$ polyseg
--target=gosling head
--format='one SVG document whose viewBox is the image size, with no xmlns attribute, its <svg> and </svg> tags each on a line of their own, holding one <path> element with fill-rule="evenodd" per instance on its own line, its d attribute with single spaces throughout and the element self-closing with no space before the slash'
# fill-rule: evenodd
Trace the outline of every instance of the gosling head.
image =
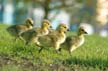
<svg viewBox="0 0 108 71">
<path fill-rule="evenodd" d="M 59 32 L 64 32 L 65 33 L 69 30 L 66 24 L 60 24 L 57 28 L 57 30 L 61 31 Z"/>
<path fill-rule="evenodd" d="M 85 31 L 84 27 L 79 27 L 78 31 L 78 35 L 80 35 L 89 34 Z"/>
<path fill-rule="evenodd" d="M 43 20 L 42 27 L 43 28 L 50 28 L 51 26 L 51 22 L 47 20 Z"/>
<path fill-rule="evenodd" d="M 34 23 L 32 19 L 30 18 L 29 17 L 26 21 L 26 24 L 28 24 L 32 26 L 33 26 L 33 22 Z"/>
</svg>

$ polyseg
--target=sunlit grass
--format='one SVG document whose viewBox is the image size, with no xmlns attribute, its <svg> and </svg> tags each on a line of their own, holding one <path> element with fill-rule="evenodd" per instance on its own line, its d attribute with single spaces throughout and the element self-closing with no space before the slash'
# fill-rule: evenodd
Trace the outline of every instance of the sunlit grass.
<svg viewBox="0 0 108 71">
<path fill-rule="evenodd" d="M 10 36 L 6 31 L 7 26 L 2 24 L 0 24 L 0 65 L 1 63 L 0 69 L 1 69 L 0 71 L 8 71 L 10 70 L 8 67 L 12 66 L 13 71 L 19 71 L 27 69 L 29 71 L 35 69 L 38 71 L 44 70 L 49 71 L 52 69 L 56 71 L 60 69 L 64 69 L 68 71 L 74 70 L 83 71 L 93 71 L 104 70 L 108 69 L 108 37 L 104 38 L 101 37 L 95 34 L 90 36 L 86 35 L 86 40 L 84 45 L 74 51 L 73 50 L 71 57 L 68 52 L 68 51 L 63 49 L 60 54 L 57 54 L 53 48 L 46 49 L 44 50 L 40 53 L 38 53 L 39 47 L 37 47 L 33 44 L 28 46 L 24 46 L 24 42 L 20 40 L 16 41 L 18 42 L 13 41 L 13 37 Z M 10 65 L 7 65 L 8 61 L 10 61 Z M 70 35 L 73 33 L 69 32 L 68 35 Z M 8 59 L 8 60 L 5 59 L 9 58 Z M 9 70 L 5 70 L 8 69 L 9 69 Z M 3 62 L 4 61 L 6 62 Z M 4 69 L 5 68 L 7 69 Z"/>
</svg>

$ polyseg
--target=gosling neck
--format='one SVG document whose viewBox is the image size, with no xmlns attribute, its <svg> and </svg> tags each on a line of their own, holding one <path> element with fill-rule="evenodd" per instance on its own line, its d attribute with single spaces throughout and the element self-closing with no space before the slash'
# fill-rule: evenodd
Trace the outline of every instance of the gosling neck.
<svg viewBox="0 0 108 71">
<path fill-rule="evenodd" d="M 63 31 L 59 31 L 61 30 L 57 31 L 62 35 L 65 35 L 65 32 Z"/>
<path fill-rule="evenodd" d="M 48 28 L 44 26 L 40 28 L 43 30 L 48 30 Z"/>
<path fill-rule="evenodd" d="M 83 36 L 84 38 L 84 34 L 80 33 L 77 34 L 77 35 L 82 38 Z"/>
</svg>

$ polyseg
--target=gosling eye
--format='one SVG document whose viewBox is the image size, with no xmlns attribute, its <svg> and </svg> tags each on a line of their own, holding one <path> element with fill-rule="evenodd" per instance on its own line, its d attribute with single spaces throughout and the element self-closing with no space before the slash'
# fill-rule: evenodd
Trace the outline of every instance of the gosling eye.
<svg viewBox="0 0 108 71">
<path fill-rule="evenodd" d="M 31 20 L 26 21 L 29 23 L 32 23 Z"/>
<path fill-rule="evenodd" d="M 84 31 L 84 29 L 81 29 L 81 31 Z"/>
<path fill-rule="evenodd" d="M 66 26 L 63 27 L 66 28 Z"/>
<path fill-rule="evenodd" d="M 49 22 L 48 25 L 50 25 Z"/>
</svg>

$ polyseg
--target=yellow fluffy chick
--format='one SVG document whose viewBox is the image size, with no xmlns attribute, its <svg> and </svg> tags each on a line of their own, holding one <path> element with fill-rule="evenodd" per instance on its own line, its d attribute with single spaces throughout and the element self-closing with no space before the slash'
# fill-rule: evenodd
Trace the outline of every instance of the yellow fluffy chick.
<svg viewBox="0 0 108 71">
<path fill-rule="evenodd" d="M 55 48 L 57 52 L 59 51 L 60 47 L 61 44 L 64 43 L 64 42 L 66 38 L 66 33 L 68 29 L 68 27 L 64 24 L 60 24 L 57 28 L 57 30 L 56 31 L 52 31 L 52 32 L 45 36 L 40 37 L 39 40 L 41 45 L 41 49 L 38 51 L 41 52 L 45 45 L 46 48 L 47 47 L 51 47 Z"/>
<path fill-rule="evenodd" d="M 19 39 L 21 34 L 22 33 L 33 28 L 33 20 L 30 18 L 28 18 L 24 24 L 21 24 L 13 25 L 7 28 L 7 30 L 9 33 L 11 35 L 15 37 L 15 41 L 18 37 Z"/>
<path fill-rule="evenodd" d="M 49 33 L 49 29 L 51 25 L 51 23 L 47 20 L 43 20 L 43 24 L 42 22 L 41 28 L 34 28 L 25 32 L 21 34 L 22 39 L 27 43 L 25 44 L 31 43 L 35 43 L 38 47 L 40 44 L 38 40 L 39 37 L 42 36 L 47 35 Z"/>
<path fill-rule="evenodd" d="M 69 51 L 70 53 L 83 44 L 84 44 L 85 38 L 84 39 L 84 34 L 88 34 L 87 33 L 84 28 L 85 27 L 80 27 L 78 30 L 77 36 L 69 36 L 67 37 L 65 42 L 63 43 L 66 44 L 66 47 L 69 47 Z"/>
</svg>

